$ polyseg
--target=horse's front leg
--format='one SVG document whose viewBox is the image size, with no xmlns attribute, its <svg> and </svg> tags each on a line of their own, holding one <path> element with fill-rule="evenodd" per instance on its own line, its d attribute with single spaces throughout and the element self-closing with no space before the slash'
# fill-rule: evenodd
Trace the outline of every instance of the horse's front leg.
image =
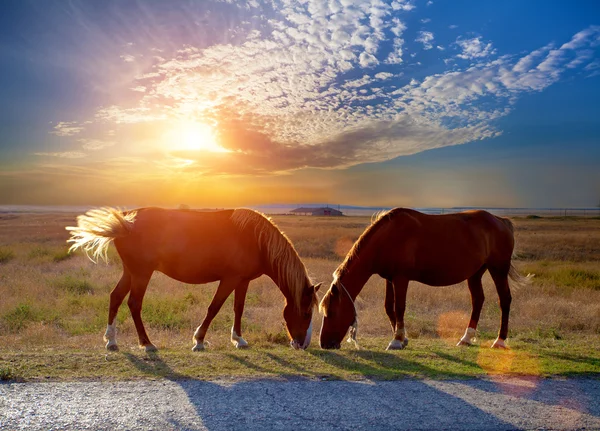
<svg viewBox="0 0 600 431">
<path fill-rule="evenodd" d="M 241 325 L 241 321 L 245 303 L 245 300 L 249 283 L 249 280 L 245 280 L 238 285 L 235 289 L 234 295 L 234 324 L 231 331 L 231 341 L 236 348 L 248 348 L 248 343 L 242 338 Z"/>
<path fill-rule="evenodd" d="M 464 335 L 457 344 L 459 346 L 468 346 L 473 344 L 473 341 L 476 335 L 476 331 L 485 297 L 482 285 L 482 276 L 486 269 L 485 265 L 478 272 L 468 279 L 468 287 L 470 291 L 472 304 L 472 312 L 469 323 Z"/>
<path fill-rule="evenodd" d="M 388 345 L 387 350 L 397 350 L 402 349 L 407 346 L 408 342 L 404 325 L 404 315 L 405 311 L 407 290 L 409 281 L 405 278 L 401 277 L 393 278 L 394 297 L 395 327 L 394 339 Z"/>
<path fill-rule="evenodd" d="M 222 279 L 208 308 L 206 316 L 202 323 L 196 330 L 193 337 L 194 344 L 193 351 L 200 351 L 205 349 L 204 340 L 207 331 L 212 321 L 224 303 L 231 293 L 238 285 L 240 280 L 237 278 L 229 278 L 227 279 Z"/>
</svg>

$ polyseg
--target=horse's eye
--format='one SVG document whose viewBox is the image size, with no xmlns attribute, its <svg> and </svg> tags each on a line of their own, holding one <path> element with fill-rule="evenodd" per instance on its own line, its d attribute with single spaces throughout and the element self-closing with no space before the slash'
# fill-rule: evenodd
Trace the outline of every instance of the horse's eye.
<svg viewBox="0 0 600 431">
<path fill-rule="evenodd" d="M 311 318 L 311 314 L 310 312 L 306 312 L 305 314 L 304 312 L 304 317 L 305 319 L 309 319 Z"/>
</svg>

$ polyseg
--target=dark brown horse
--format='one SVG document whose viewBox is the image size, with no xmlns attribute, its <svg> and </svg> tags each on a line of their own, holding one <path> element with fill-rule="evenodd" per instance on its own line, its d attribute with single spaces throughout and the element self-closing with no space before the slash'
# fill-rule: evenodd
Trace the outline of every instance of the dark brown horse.
<svg viewBox="0 0 600 431">
<path fill-rule="evenodd" d="M 276 283 L 286 299 L 283 314 L 293 348 L 306 348 L 310 343 L 312 314 L 319 285 L 312 285 L 304 266 L 290 241 L 268 218 L 253 210 L 239 209 L 214 212 L 144 208 L 128 212 L 123 212 L 110 208 L 90 210 L 77 218 L 78 226 L 65 228 L 71 232 L 71 251 L 81 248 L 95 261 L 100 257 L 106 258 L 107 247 L 113 239 L 123 265 L 123 274 L 110 296 L 107 331 L 104 336 L 108 350 L 117 350 L 115 320 L 119 308 L 126 295 L 129 294 L 128 305 L 138 334 L 140 346 L 149 351 L 157 349 L 149 340 L 141 318 L 142 301 L 149 281 L 154 271 L 159 271 L 174 279 L 187 283 L 201 284 L 216 281 L 220 282 L 203 322 L 194 333 L 194 351 L 203 350 L 205 336 L 211 322 L 229 295 L 234 291 L 234 322 L 230 339 L 236 347 L 248 347 L 241 335 L 241 319 L 249 282 L 265 273 Z"/>
<path fill-rule="evenodd" d="M 377 274 L 386 280 L 385 310 L 392 326 L 394 337 L 387 349 L 402 349 L 409 343 L 405 333 L 404 316 L 408 283 L 412 280 L 433 286 L 453 285 L 467 279 L 472 301 L 472 314 L 466 331 L 459 344 L 470 345 L 474 336 L 484 300 L 484 294 L 481 281 L 484 271 L 489 270 L 498 292 L 502 314 L 499 334 L 492 347 L 506 348 L 511 297 L 508 277 L 518 283 L 526 283 L 531 276 L 522 277 L 511 263 L 514 245 L 514 231 L 512 222 L 508 219 L 495 216 L 485 211 L 469 211 L 461 213 L 444 215 L 428 215 L 409 209 L 397 208 L 380 215 L 355 243 L 343 262 L 334 273 L 334 280 L 319 306 L 324 316 L 320 337 L 321 348 L 337 348 L 351 325 L 351 337 L 356 337 L 356 312 L 354 301 L 371 275 Z"/>
</svg>

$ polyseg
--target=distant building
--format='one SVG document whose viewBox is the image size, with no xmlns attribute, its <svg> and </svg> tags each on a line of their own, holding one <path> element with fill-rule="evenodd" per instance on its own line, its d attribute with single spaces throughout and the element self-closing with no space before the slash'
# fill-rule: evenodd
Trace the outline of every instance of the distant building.
<svg viewBox="0 0 600 431">
<path fill-rule="evenodd" d="M 343 216 L 343 213 L 340 211 L 332 208 L 326 207 L 319 208 L 298 208 L 291 211 L 290 212 L 297 215 L 302 215 L 323 216 Z"/>
</svg>

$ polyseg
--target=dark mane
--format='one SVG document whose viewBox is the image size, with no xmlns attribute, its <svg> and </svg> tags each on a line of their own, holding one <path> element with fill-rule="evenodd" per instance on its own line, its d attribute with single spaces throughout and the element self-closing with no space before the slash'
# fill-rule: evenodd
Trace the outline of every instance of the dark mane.
<svg viewBox="0 0 600 431">
<path fill-rule="evenodd" d="M 333 275 L 336 281 L 341 275 L 345 273 L 348 268 L 356 258 L 359 250 L 377 231 L 397 214 L 406 210 L 403 208 L 396 208 L 386 211 L 381 211 L 373 215 L 371 225 L 365 230 L 354 244 L 342 263 L 336 270 Z"/>
</svg>

